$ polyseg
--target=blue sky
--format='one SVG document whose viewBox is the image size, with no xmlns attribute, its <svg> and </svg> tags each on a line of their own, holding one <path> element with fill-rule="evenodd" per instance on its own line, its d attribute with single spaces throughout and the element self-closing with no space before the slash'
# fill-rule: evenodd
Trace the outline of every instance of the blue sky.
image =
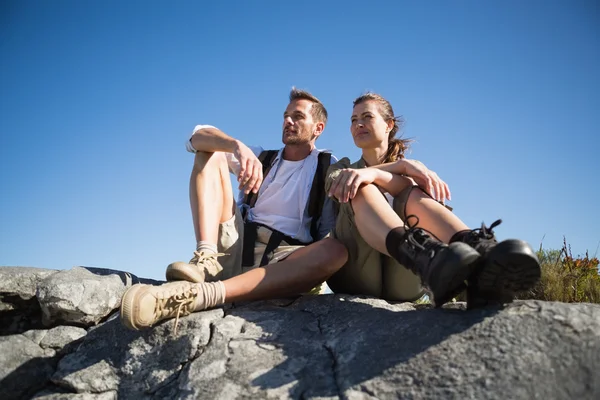
<svg viewBox="0 0 600 400">
<path fill-rule="evenodd" d="M 496 231 L 499 238 L 519 237 L 539 247 L 560 248 L 564 234 L 575 253 L 595 252 L 600 241 L 599 183 L 600 45 L 600 7 L 596 1 L 460 1 L 286 2 L 272 1 L 174 1 L 1 1 L 0 8 L 0 264 L 62 269 L 80 265 L 126 270 L 140 276 L 161 279 L 168 262 L 190 259 L 195 243 L 188 200 L 188 185 L 193 156 L 185 151 L 183 142 L 197 123 L 213 124 L 246 143 L 280 148 L 282 116 L 292 85 L 313 91 L 327 106 L 331 119 L 317 146 L 334 150 L 335 155 L 359 158 L 348 131 L 352 100 L 368 89 L 384 95 L 407 121 L 403 135 L 417 139 L 409 156 L 423 161 L 450 185 L 455 212 L 471 227 L 500 218 L 505 221 Z"/>
</svg>

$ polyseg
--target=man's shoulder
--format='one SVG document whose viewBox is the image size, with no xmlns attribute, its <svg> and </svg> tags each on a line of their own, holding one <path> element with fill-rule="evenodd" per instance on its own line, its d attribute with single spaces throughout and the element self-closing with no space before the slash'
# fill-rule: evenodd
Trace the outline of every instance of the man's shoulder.
<svg viewBox="0 0 600 400">
<path fill-rule="evenodd" d="M 330 163 L 330 165 L 335 163 L 339 161 L 337 157 L 334 155 L 332 150 L 328 149 L 317 149 L 318 152 L 320 157 L 328 157 L 325 155 L 329 155 Z"/>
</svg>

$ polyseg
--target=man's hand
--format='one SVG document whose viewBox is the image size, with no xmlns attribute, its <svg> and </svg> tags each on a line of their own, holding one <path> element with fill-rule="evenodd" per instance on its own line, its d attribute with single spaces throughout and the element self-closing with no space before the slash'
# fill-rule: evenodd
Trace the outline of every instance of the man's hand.
<svg viewBox="0 0 600 400">
<path fill-rule="evenodd" d="M 239 190 L 247 194 L 251 192 L 258 193 L 258 192 L 263 180 L 262 164 L 253 152 L 246 145 L 239 141 L 236 141 L 237 145 L 233 153 L 240 163 L 240 170 L 237 179 L 239 183 Z"/>
<path fill-rule="evenodd" d="M 334 180 L 331 186 L 328 194 L 330 197 L 334 197 L 341 203 L 345 203 L 354 198 L 360 186 L 373 183 L 377 176 L 378 171 L 370 168 L 358 169 L 352 169 L 348 168 L 340 170 L 339 175 Z"/>
<path fill-rule="evenodd" d="M 415 160 L 402 159 L 401 162 L 405 163 L 405 172 L 404 174 L 410 177 L 416 182 L 419 187 L 439 202 L 444 204 L 446 200 L 451 200 L 451 194 L 448 185 L 442 180 L 439 177 L 436 173 L 428 169 L 424 164 L 419 161 Z"/>
</svg>

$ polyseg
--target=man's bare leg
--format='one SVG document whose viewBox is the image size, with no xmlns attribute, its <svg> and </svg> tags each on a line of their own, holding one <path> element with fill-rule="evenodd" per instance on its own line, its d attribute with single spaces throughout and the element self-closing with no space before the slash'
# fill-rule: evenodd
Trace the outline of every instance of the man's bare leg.
<svg viewBox="0 0 600 400">
<path fill-rule="evenodd" d="M 340 269 L 347 262 L 347 252 L 344 246 L 335 239 L 328 238 L 307 246 L 294 252 L 284 260 L 277 263 L 253 269 L 245 273 L 223 281 L 226 293 L 225 298 L 227 302 L 255 300 L 281 297 L 301 294 L 306 292 L 323 282 Z"/>
<path fill-rule="evenodd" d="M 190 180 L 190 189 L 189 194 L 192 217 L 196 240 L 196 250 L 192 259 L 188 263 L 179 261 L 171 264 L 167 267 L 166 277 L 168 281 L 185 280 L 193 282 L 202 282 L 206 280 L 215 280 L 222 269 L 217 259 L 217 247 L 220 224 L 229 220 L 234 216 L 234 201 L 227 163 L 224 153 L 218 152 L 213 153 L 197 152 L 195 158 Z"/>
<path fill-rule="evenodd" d="M 197 242 L 203 241 L 216 244 L 218 239 L 219 224 L 232 218 L 234 211 L 234 202 L 232 188 L 227 163 L 224 153 L 217 152 L 215 153 L 197 152 L 195 158 L 190 180 L 190 203 L 195 234 Z"/>
<path fill-rule="evenodd" d="M 267 299 L 301 294 L 308 291 L 318 284 L 322 283 L 345 264 L 347 260 L 347 249 L 337 240 L 328 238 L 296 251 L 286 259 L 275 264 L 257 268 L 224 281 L 194 283 L 186 281 L 169 282 L 160 286 L 137 284 L 127 290 L 121 301 L 121 319 L 123 324 L 131 329 L 147 328 L 165 319 L 174 318 L 220 305 L 226 302 Z"/>
</svg>

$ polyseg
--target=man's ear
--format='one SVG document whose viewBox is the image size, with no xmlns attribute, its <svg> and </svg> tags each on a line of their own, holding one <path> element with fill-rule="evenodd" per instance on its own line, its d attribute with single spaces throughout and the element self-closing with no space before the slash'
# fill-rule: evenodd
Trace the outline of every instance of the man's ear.
<svg viewBox="0 0 600 400">
<path fill-rule="evenodd" d="M 325 127 L 325 123 L 323 122 L 318 122 L 315 126 L 315 133 L 314 131 L 315 138 L 319 137 L 322 133 Z"/>
</svg>

